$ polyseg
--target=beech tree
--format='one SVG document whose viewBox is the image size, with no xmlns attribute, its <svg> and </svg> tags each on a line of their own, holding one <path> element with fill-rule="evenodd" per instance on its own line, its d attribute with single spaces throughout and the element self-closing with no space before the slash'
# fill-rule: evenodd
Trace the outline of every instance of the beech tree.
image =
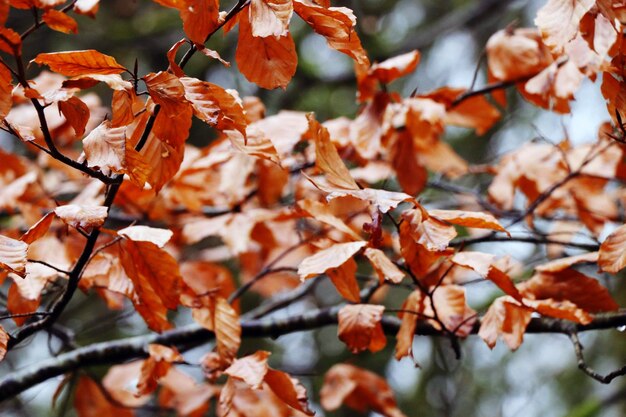
<svg viewBox="0 0 626 417">
<path fill-rule="evenodd" d="M 164 13 L 180 38 L 158 52 L 162 68 L 103 52 L 100 47 L 72 48 L 88 25 L 97 25 L 108 4 L 95 0 L 0 0 L 0 128 L 4 133 L 0 157 L 0 320 L 0 408 L 18 414 L 25 391 L 51 381 L 56 387 L 47 404 L 60 415 L 296 416 L 353 411 L 395 417 L 419 414 L 399 405 L 390 383 L 371 361 L 399 361 L 421 367 L 413 351 L 426 338 L 440 340 L 449 361 L 463 364 L 467 340 L 478 339 L 492 350 L 498 343 L 515 352 L 529 334 L 556 335 L 571 341 L 570 366 L 581 370 L 590 381 L 607 384 L 626 373 L 626 365 L 601 372 L 584 355 L 581 332 L 611 333 L 626 326 L 618 275 L 626 265 L 626 226 L 623 219 L 626 129 L 625 41 L 621 25 L 626 19 L 626 6 L 615 0 L 547 0 L 537 12 L 533 28 L 505 22 L 487 40 L 471 86 L 446 86 L 404 94 L 393 87 L 417 71 L 422 56 L 418 48 L 387 57 L 368 55 L 357 25 L 358 12 L 326 0 L 245 0 L 221 5 L 217 0 L 156 0 L 140 5 Z M 201 65 L 221 67 L 224 72 L 240 74 L 260 88 L 283 94 L 299 71 L 294 25 L 324 38 L 328 48 L 349 57 L 354 71 L 343 81 L 355 87 L 356 114 L 325 119 L 315 112 L 281 108 L 269 113 L 263 100 L 203 79 Z M 566 137 L 530 138 L 492 161 L 482 154 L 482 144 L 520 98 L 545 113 L 569 114 L 574 97 L 585 80 L 591 80 L 606 100 L 606 120 L 595 137 L 576 144 Z M 307 373 L 286 366 L 318 350 L 281 343 L 285 335 L 329 328 L 321 343 L 343 343 L 330 364 Z M 467 132 L 471 158 L 463 158 L 447 138 L 452 126 Z M 33 36 L 56 32 L 63 34 L 63 48 L 45 51 Z M 497 2 L 482 1 L 463 18 L 478 18 Z M 518 243 L 532 244 L 532 256 L 514 251 Z M 212 49 L 214 40 L 225 35 L 229 46 Z M 506 257 L 494 251 L 494 243 L 512 248 Z"/>
</svg>

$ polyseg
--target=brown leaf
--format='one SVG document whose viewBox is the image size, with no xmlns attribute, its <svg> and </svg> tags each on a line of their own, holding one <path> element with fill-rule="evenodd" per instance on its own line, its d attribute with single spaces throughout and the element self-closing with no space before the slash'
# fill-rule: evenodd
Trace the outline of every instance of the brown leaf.
<svg viewBox="0 0 626 417">
<path fill-rule="evenodd" d="M 52 53 L 43 53 L 38 55 L 33 61 L 41 65 L 48 65 L 52 71 L 70 77 L 88 74 L 118 74 L 126 71 L 126 68 L 117 63 L 114 58 L 103 54 L 95 50 L 86 50 L 82 51 L 71 51 Z"/>
<path fill-rule="evenodd" d="M 136 396 L 136 381 L 138 381 L 144 361 L 141 360 L 131 362 L 120 365 L 115 365 L 110 368 L 102 380 L 102 384 L 113 400 L 126 407 L 134 408 L 139 407 L 147 403 L 150 399 L 150 395 Z"/>
<path fill-rule="evenodd" d="M 428 177 L 428 173 L 425 167 L 418 162 L 418 154 L 415 148 L 412 136 L 408 130 L 402 130 L 394 134 L 395 139 L 391 154 L 391 161 L 402 190 L 411 195 L 417 195 L 425 188 Z"/>
<path fill-rule="evenodd" d="M 19 239 L 28 244 L 30 244 L 42 237 L 47 233 L 51 224 L 54 219 L 55 215 L 53 210 L 42 217 L 39 221 L 29 228 L 29 230 Z"/>
<path fill-rule="evenodd" d="M 591 313 L 614 311 L 618 309 L 619 307 L 606 288 L 600 284 L 598 280 L 587 276 L 577 271 L 570 269 L 566 269 L 561 271 L 553 273 L 547 273 L 541 272 L 537 273 L 529 280 L 518 286 L 521 294 L 526 298 L 539 300 L 546 299 L 552 299 L 556 301 L 570 301 L 580 308 Z"/>
<path fill-rule="evenodd" d="M 569 41 L 574 38 L 579 29 L 579 24 L 582 18 L 595 4 L 595 0 L 581 0 L 577 1 L 565 0 L 549 0 L 537 13 L 535 24 L 540 30 L 546 44 L 555 50 L 560 51 L 565 45 Z"/>
<path fill-rule="evenodd" d="M 112 127 L 110 121 L 104 121 L 97 127 L 90 132 L 83 140 L 83 147 L 87 160 L 88 167 L 96 167 L 105 174 L 110 174 L 111 172 L 122 173 L 133 168 L 128 167 L 129 155 L 135 151 L 127 146 L 125 126 Z"/>
<path fill-rule="evenodd" d="M 360 292 L 356 278 L 357 265 L 355 259 L 350 259 L 338 267 L 329 269 L 325 272 L 339 293 L 341 295 L 347 300 L 355 303 L 360 301 Z"/>
<path fill-rule="evenodd" d="M 265 376 L 265 382 L 279 399 L 289 406 L 310 416 L 315 414 L 308 406 L 308 401 L 305 388 L 299 383 L 299 381 L 291 377 L 287 373 L 271 369 L 270 368 Z"/>
<path fill-rule="evenodd" d="M 559 259 L 536 266 L 535 270 L 540 272 L 553 273 L 560 272 L 573 266 L 577 264 L 584 263 L 597 263 L 599 256 L 599 252 L 591 252 L 582 254 L 563 258 Z"/>
<path fill-rule="evenodd" d="M 379 281 L 382 285 L 385 279 L 397 284 L 401 282 L 405 275 L 387 256 L 383 251 L 373 248 L 366 248 L 364 253 L 371 263 L 379 277 Z"/>
<path fill-rule="evenodd" d="M 66 13 L 64 13 L 55 9 L 49 9 L 42 15 L 42 20 L 52 29 L 67 34 L 72 33 L 76 34 L 78 31 L 78 25 L 76 21 Z"/>
<path fill-rule="evenodd" d="M 254 389 L 260 389 L 267 373 L 269 368 L 268 367 L 267 360 L 271 352 L 259 350 L 253 354 L 234 360 L 232 364 L 224 371 L 225 374 L 243 381 Z"/>
<path fill-rule="evenodd" d="M 90 378 L 86 376 L 81 376 L 77 383 L 77 387 L 74 396 L 74 407 L 78 417 L 99 417 L 107 415 L 111 416 L 114 415 L 120 417 L 132 417 L 134 414 L 132 410 L 127 408 L 117 406 L 110 402 L 104 394 L 99 386 Z"/>
<path fill-rule="evenodd" d="M 334 215 L 330 207 L 326 204 L 311 200 L 305 199 L 297 202 L 297 206 L 308 215 L 320 222 L 327 224 L 344 233 L 356 240 L 361 240 L 361 237 L 342 220 Z"/>
<path fill-rule="evenodd" d="M 343 404 L 361 413 L 372 411 L 379 413 L 387 417 L 401 417 L 405 416 L 398 408 L 394 395 L 386 381 L 379 376 L 369 371 L 347 364 L 337 364 L 328 370 L 324 379 L 324 384 L 320 393 L 322 407 L 327 410 L 332 411 L 337 409 Z"/>
<path fill-rule="evenodd" d="M 456 210 L 435 210 L 428 210 L 429 215 L 443 221 L 456 225 L 473 228 L 487 229 L 505 232 L 505 233 L 509 234 L 493 215 L 483 212 L 476 212 Z"/>
<path fill-rule="evenodd" d="M 161 390 L 159 391 L 158 404 L 163 407 L 174 408 L 179 416 L 192 417 L 200 417 L 205 415 L 210 405 L 209 400 L 217 393 L 214 387 L 205 383 L 196 383 L 193 378 L 175 368 L 171 368 L 167 374 L 160 379 Z"/>
<path fill-rule="evenodd" d="M 492 281 L 503 291 L 515 299 L 521 301 L 522 297 L 508 275 L 495 266 L 495 255 L 487 254 L 479 252 L 474 252 L 465 251 L 454 254 L 452 260 L 455 264 L 472 269 L 484 278 Z"/>
<path fill-rule="evenodd" d="M 221 131 L 230 130 L 237 130 L 245 137 L 247 124 L 241 101 L 235 96 L 228 91 L 215 84 L 188 77 L 183 77 L 179 80 L 184 85 L 185 97 L 192 105 L 196 116 L 203 121 Z"/>
<path fill-rule="evenodd" d="M 157 387 L 157 383 L 160 378 L 166 375 L 171 368 L 173 362 L 184 361 L 183 357 L 176 349 L 157 344 L 148 344 L 148 351 L 149 357 L 143 361 L 139 378 L 137 385 L 137 389 L 136 396 L 142 396 L 153 392 Z"/>
<path fill-rule="evenodd" d="M 263 88 L 272 89 L 279 87 L 286 88 L 296 71 L 297 63 L 297 56 L 294 42 L 290 32 L 286 36 L 276 37 L 255 37 L 252 32 L 252 26 L 247 18 L 248 7 L 240 13 L 239 26 L 239 37 L 235 58 L 240 71 L 248 80 Z"/>
<path fill-rule="evenodd" d="M 335 244 L 304 259 L 300 264 L 298 268 L 298 273 L 303 280 L 309 278 L 325 273 L 332 268 L 338 268 L 350 259 L 368 243 L 365 241 L 352 242 Z"/>
<path fill-rule="evenodd" d="M 267 37 L 271 36 L 276 37 L 286 36 L 289 29 L 289 24 L 293 11 L 293 4 L 292 0 L 252 0 L 250 6 L 250 24 L 252 28 L 252 35 L 255 37 Z"/>
<path fill-rule="evenodd" d="M 4 358 L 7 352 L 7 346 L 9 339 L 9 335 L 1 325 L 0 328 L 0 360 L 1 362 Z"/>
<path fill-rule="evenodd" d="M 502 337 L 504 341 L 511 350 L 515 350 L 521 345 L 526 328 L 531 318 L 532 310 L 518 304 L 509 297 L 499 297 L 492 303 L 487 312 L 482 319 L 480 329 L 478 334 L 492 350 L 495 345 L 498 337 Z"/>
<path fill-rule="evenodd" d="M 343 7 L 323 7 L 307 1 L 297 0 L 293 1 L 294 11 L 317 33 L 325 37 L 330 47 L 349 56 L 355 60 L 358 65 L 365 67 L 369 67 L 369 60 L 365 51 L 355 30 L 356 19 L 351 10 Z"/>
<path fill-rule="evenodd" d="M 599 267 L 602 271 L 614 274 L 616 274 L 626 266 L 626 225 L 622 225 L 613 231 L 604 241 L 600 246 L 598 262 Z"/>
<path fill-rule="evenodd" d="M 142 242 L 148 242 L 152 243 L 158 247 L 161 248 L 170 240 L 174 233 L 170 230 L 140 225 L 138 226 L 131 226 L 118 230 L 117 234 L 133 241 Z"/>
<path fill-rule="evenodd" d="M 76 228 L 85 229 L 99 228 L 103 225 L 108 215 L 108 208 L 104 206 L 85 206 L 70 204 L 55 208 L 54 212 L 62 221 L 71 226 Z"/>
<path fill-rule="evenodd" d="M 26 263 L 28 244 L 24 242 L 0 235 L 0 267 L 16 274 L 24 278 L 26 275 Z"/>
<path fill-rule="evenodd" d="M 183 28 L 187 37 L 195 43 L 204 44 L 209 34 L 218 27 L 218 23 L 219 5 L 218 0 L 186 0 L 179 6 L 180 16 L 183 22 Z"/>
<path fill-rule="evenodd" d="M 185 99 L 185 89 L 179 78 L 172 74 L 164 71 L 156 73 L 151 73 L 143 77 L 148 91 L 155 103 L 161 106 L 162 111 L 169 117 L 175 117 L 183 107 L 188 105 Z"/>
<path fill-rule="evenodd" d="M 390 58 L 382 62 L 373 64 L 368 71 L 368 76 L 372 77 L 384 84 L 388 84 L 399 78 L 412 73 L 417 67 L 420 61 L 420 52 L 414 49 L 413 51 Z"/>
<path fill-rule="evenodd" d="M 407 297 L 402 306 L 402 312 L 400 316 L 402 320 L 400 327 L 396 336 L 397 343 L 395 349 L 395 358 L 398 360 L 403 357 L 411 355 L 414 336 L 418 320 L 423 313 L 425 306 L 425 297 L 421 290 L 415 290 Z"/>
<path fill-rule="evenodd" d="M 434 306 L 427 306 L 431 308 L 424 311 L 426 315 L 438 317 L 439 321 L 445 326 L 448 331 L 453 332 L 460 337 L 466 337 L 472 332 L 473 325 L 477 318 L 476 312 L 466 305 L 465 288 L 457 285 L 441 285 L 434 291 L 432 299 Z M 438 322 L 432 321 L 434 327 L 440 327 Z"/>
<path fill-rule="evenodd" d="M 497 80 L 503 81 L 520 80 L 525 77 L 534 76 L 553 62 L 550 52 L 542 41 L 537 29 L 521 29 L 509 30 L 505 29 L 497 32 L 489 38 L 486 46 L 489 74 Z"/>
<path fill-rule="evenodd" d="M 166 317 L 166 309 L 175 309 L 179 303 L 179 298 L 182 281 L 176 260 L 168 253 L 151 242 L 130 240 L 124 239 L 120 247 L 120 253 L 122 264 L 126 273 L 132 281 L 137 295 L 137 302 L 136 307 L 147 322 L 150 328 L 158 332 L 162 331 L 170 327 Z"/>
<path fill-rule="evenodd" d="M 350 349 L 352 353 L 358 353 L 368 349 L 373 353 L 383 349 L 386 344 L 386 339 L 383 332 L 381 321 L 385 306 L 365 304 L 356 304 L 354 305 L 347 305 L 340 309 L 338 315 L 338 336 Z"/>
<path fill-rule="evenodd" d="M 90 117 L 90 112 L 88 106 L 81 100 L 77 97 L 74 96 L 65 101 L 59 101 L 58 106 L 60 111 L 74 130 L 77 137 L 81 137 L 85 133 L 85 129 Z"/>
</svg>

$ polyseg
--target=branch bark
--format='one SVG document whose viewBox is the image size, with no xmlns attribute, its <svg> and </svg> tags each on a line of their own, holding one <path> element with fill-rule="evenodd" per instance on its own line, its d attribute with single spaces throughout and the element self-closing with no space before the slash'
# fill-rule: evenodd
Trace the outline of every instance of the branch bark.
<svg viewBox="0 0 626 417">
<path fill-rule="evenodd" d="M 6 376 L 0 380 L 0 401 L 7 400 L 28 389 L 51 378 L 88 366 L 111 364 L 146 357 L 148 344 L 155 343 L 177 347 L 182 350 L 193 348 L 213 340 L 213 333 L 197 325 L 190 325 L 159 334 L 153 334 L 94 344 L 80 348 L 40 362 L 34 365 Z M 242 323 L 242 337 L 248 338 L 267 337 L 275 338 L 279 336 L 295 332 L 310 330 L 336 324 L 340 306 L 306 312 L 300 315 L 284 318 L 264 319 L 260 320 L 254 319 L 247 320 Z M 533 318 L 527 328 L 526 333 L 558 333 L 568 335 L 578 332 L 614 328 L 626 325 L 626 310 L 615 313 L 599 315 L 589 324 L 582 325 L 562 320 L 547 318 Z M 399 330 L 400 322 L 396 317 L 383 317 L 383 327 L 386 333 L 393 335 Z M 441 336 L 445 334 L 426 323 L 421 323 L 416 330 L 416 335 Z M 471 332 L 476 335 L 480 326 L 478 321 Z"/>
</svg>

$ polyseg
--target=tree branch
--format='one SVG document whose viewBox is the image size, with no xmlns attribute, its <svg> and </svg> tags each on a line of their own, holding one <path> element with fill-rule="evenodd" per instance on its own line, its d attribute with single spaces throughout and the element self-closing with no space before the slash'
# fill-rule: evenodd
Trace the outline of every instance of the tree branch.
<svg viewBox="0 0 626 417">
<path fill-rule="evenodd" d="M 168 331 L 161 334 L 153 334 L 93 344 L 60 355 L 40 362 L 30 367 L 14 372 L 0 380 L 0 401 L 6 400 L 46 380 L 83 367 L 118 363 L 129 360 L 147 357 L 147 345 L 153 343 L 179 347 L 182 350 L 199 346 L 213 339 L 213 333 L 197 325 L 190 325 L 181 328 Z M 290 333 L 315 329 L 336 324 L 338 311 L 342 306 L 337 306 L 307 312 L 291 317 L 257 320 L 253 319 L 242 321 L 242 338 L 270 337 L 274 338 Z M 533 318 L 526 329 L 526 333 L 557 333 L 569 335 L 576 332 L 615 328 L 626 324 L 626 310 L 615 313 L 598 315 L 590 324 L 584 325 L 552 318 Z M 396 334 L 400 327 L 400 319 L 386 316 L 381 320 L 386 334 Z M 443 336 L 443 333 L 426 323 L 420 323 L 416 330 L 416 335 Z M 478 320 L 471 332 L 476 335 L 481 325 Z"/>
</svg>

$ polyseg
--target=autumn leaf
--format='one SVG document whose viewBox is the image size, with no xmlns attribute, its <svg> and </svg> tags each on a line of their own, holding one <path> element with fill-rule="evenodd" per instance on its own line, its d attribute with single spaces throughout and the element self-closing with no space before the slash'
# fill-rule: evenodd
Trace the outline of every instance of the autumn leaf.
<svg viewBox="0 0 626 417">
<path fill-rule="evenodd" d="M 276 37 L 287 36 L 289 29 L 289 24 L 293 11 L 293 5 L 292 0 L 252 0 L 250 4 L 250 24 L 252 28 L 252 35 L 255 37 L 267 37 L 271 36 Z"/>
<path fill-rule="evenodd" d="M 55 9 L 49 9 L 43 14 L 42 19 L 51 29 L 67 34 L 72 33 L 76 34 L 78 31 L 78 25 L 76 21 L 66 13 L 64 13 Z"/>
<path fill-rule="evenodd" d="M 89 120 L 90 112 L 88 106 L 81 100 L 77 97 L 74 96 L 65 101 L 60 101 L 58 104 L 59 110 L 70 124 L 74 130 L 77 137 L 81 137 L 85 132 L 86 126 Z"/>
<path fill-rule="evenodd" d="M 136 395 L 136 383 L 138 380 L 144 363 L 143 359 L 130 362 L 110 367 L 106 374 L 102 380 L 102 386 L 116 403 L 124 406 L 124 409 L 139 407 L 147 403 L 150 399 L 149 395 L 140 396 Z"/>
<path fill-rule="evenodd" d="M 204 327 L 214 332 L 217 340 L 217 350 L 222 361 L 226 364 L 231 363 L 234 359 L 241 343 L 241 326 L 238 313 L 223 297 L 211 297 L 205 306 L 193 309 L 193 318 Z"/>
<path fill-rule="evenodd" d="M 335 244 L 304 259 L 300 264 L 298 268 L 298 273 L 303 280 L 322 274 L 332 268 L 338 268 L 350 259 L 362 248 L 368 243 L 365 241 L 357 241 L 355 242 L 341 243 Z"/>
<path fill-rule="evenodd" d="M 235 359 L 231 365 L 223 372 L 232 377 L 240 379 L 254 389 L 260 389 L 269 368 L 268 367 L 267 360 L 271 353 L 267 351 L 259 350 L 253 354 L 241 358 Z"/>
<path fill-rule="evenodd" d="M 179 8 L 180 16 L 183 22 L 183 27 L 185 32 L 189 39 L 196 43 L 204 44 L 208 36 L 218 25 L 219 4 L 217 0 L 187 0 L 185 1 L 177 2 L 177 8 Z"/>
<path fill-rule="evenodd" d="M 316 220 L 329 225 L 346 234 L 355 240 L 361 240 L 361 237 L 342 220 L 333 214 L 329 206 L 319 202 L 311 200 L 299 200 L 297 205 L 302 211 Z"/>
<path fill-rule="evenodd" d="M 386 339 L 382 328 L 381 321 L 384 310 L 384 306 L 365 304 L 356 304 L 354 305 L 346 305 L 338 312 L 338 336 L 350 349 L 354 353 L 358 353 L 367 349 L 374 353 L 384 348 L 386 344 Z"/>
<path fill-rule="evenodd" d="M 54 219 L 55 215 L 54 211 L 50 211 L 45 215 L 25 232 L 20 239 L 27 244 L 30 244 L 42 237 L 47 233 Z"/>
<path fill-rule="evenodd" d="M 4 358 L 7 352 L 7 347 L 9 339 L 9 335 L 6 331 L 1 325 L 0 327 L 0 360 L 1 362 Z"/>
<path fill-rule="evenodd" d="M 567 301 L 571 302 L 580 308 L 588 312 L 594 313 L 617 310 L 619 307 L 606 288 L 600 284 L 598 280 L 587 276 L 577 271 L 570 269 L 565 269 L 558 272 L 552 273 L 538 272 L 531 278 L 518 286 L 520 293 L 526 298 L 539 300 L 550 299 L 557 301 Z"/>
<path fill-rule="evenodd" d="M 436 209 L 428 211 L 429 215 L 438 219 L 455 225 L 473 228 L 489 229 L 504 232 L 509 234 L 503 226 L 498 221 L 494 216 L 488 213 L 480 212 L 474 212 L 455 210 L 441 210 Z"/>
<path fill-rule="evenodd" d="M 356 18 L 350 9 L 343 7 L 323 7 L 308 1 L 294 0 L 293 2 L 294 10 L 315 32 L 325 37 L 330 47 L 353 58 L 358 65 L 365 67 L 369 67 L 369 60 L 366 53 L 354 28 L 356 24 Z"/>
<path fill-rule="evenodd" d="M 170 240 L 173 235 L 172 231 L 167 229 L 163 229 L 140 225 L 136 226 L 131 226 L 118 230 L 118 235 L 123 236 L 131 240 L 139 242 L 149 242 L 161 248 Z"/>
<path fill-rule="evenodd" d="M 373 64 L 368 71 L 368 76 L 376 79 L 384 84 L 389 84 L 397 79 L 413 72 L 417 67 L 420 61 L 420 55 L 419 51 L 415 50 L 410 52 L 396 56 L 381 62 Z"/>
<path fill-rule="evenodd" d="M 578 264 L 585 263 L 597 263 L 599 258 L 599 252 L 590 252 L 582 254 L 563 258 L 562 258 L 546 263 L 536 266 L 535 270 L 540 272 L 553 273 L 560 272 L 573 266 Z"/>
<path fill-rule="evenodd" d="M 127 146 L 126 134 L 125 127 L 112 127 L 111 122 L 105 121 L 90 132 L 83 140 L 83 147 L 87 160 L 88 166 L 97 168 L 107 175 L 113 172 L 118 173 L 125 172 L 128 167 L 128 154 L 135 152 Z"/>
<path fill-rule="evenodd" d="M 495 256 L 479 252 L 472 252 L 464 251 L 455 254 L 452 259 L 455 264 L 472 269 L 484 278 L 492 281 L 503 291 L 515 299 L 521 301 L 522 297 L 508 275 L 495 266 Z"/>
<path fill-rule="evenodd" d="M 82 51 L 69 51 L 53 53 L 43 53 L 38 55 L 33 61 L 40 65 L 48 65 L 52 71 L 70 77 L 88 74 L 118 74 L 126 71 L 126 68 L 117 63 L 114 58 L 103 54 L 95 50 L 86 50 Z"/>
<path fill-rule="evenodd" d="M 70 204 L 55 208 L 54 212 L 62 221 L 71 226 L 76 228 L 89 230 L 89 229 L 102 227 L 108 215 L 108 208 L 104 206 L 85 206 Z"/>
<path fill-rule="evenodd" d="M 370 261 L 379 278 L 381 285 L 386 279 L 397 284 L 401 282 L 405 275 L 387 256 L 384 252 L 379 249 L 371 248 L 365 248 L 364 254 Z"/>
<path fill-rule="evenodd" d="M 316 413 L 309 408 L 306 391 L 299 381 L 294 378 L 290 377 L 287 373 L 269 368 L 265 378 L 265 382 L 270 388 L 276 396 L 286 404 L 294 409 L 299 411 L 307 415 L 312 416 Z"/>
<path fill-rule="evenodd" d="M 415 290 L 409 294 L 409 295 L 402 305 L 402 311 L 399 315 L 402 320 L 400 327 L 396 336 L 395 358 L 398 360 L 406 356 L 411 355 L 414 336 L 418 320 L 423 313 L 425 306 L 425 298 L 424 293 L 420 290 Z"/>
<path fill-rule="evenodd" d="M 157 344 L 148 344 L 148 351 L 149 357 L 143 361 L 137 387 L 136 395 L 140 396 L 148 394 L 154 391 L 157 387 L 157 383 L 159 379 L 166 375 L 172 366 L 173 362 L 178 362 L 184 360 L 182 356 L 176 349 Z"/>
<path fill-rule="evenodd" d="M 169 117 L 175 117 L 182 107 L 186 107 L 185 94 L 185 89 L 180 79 L 171 73 L 161 71 L 157 73 L 151 73 L 142 78 L 145 82 L 148 91 L 154 102 L 160 105 L 164 113 Z"/>
<path fill-rule="evenodd" d="M 293 39 L 289 31 L 285 36 L 277 37 L 272 36 L 264 37 L 257 37 L 253 35 L 252 26 L 246 15 L 247 9 L 242 12 L 243 16 L 239 20 L 239 38 L 235 57 L 239 70 L 248 80 L 263 88 L 272 89 L 280 87 L 285 89 L 296 71 L 297 63 L 297 56 Z"/>
<path fill-rule="evenodd" d="M 188 77 L 182 77 L 180 80 L 184 87 L 184 93 L 185 97 L 192 105 L 196 116 L 208 124 L 222 131 L 229 130 L 237 130 L 245 137 L 247 124 L 242 105 L 239 99 L 230 92 L 215 84 Z"/>
<path fill-rule="evenodd" d="M 347 364 L 337 364 L 328 370 L 324 379 L 324 384 L 320 393 L 322 408 L 331 411 L 338 409 L 341 405 L 345 405 L 359 412 L 373 411 L 388 417 L 401 417 L 405 416 L 398 408 L 394 395 L 387 383 L 383 378 L 369 371 Z"/>
<path fill-rule="evenodd" d="M 526 328 L 531 318 L 532 310 L 519 304 L 509 297 L 500 297 L 495 300 L 488 309 L 487 313 L 483 316 L 478 334 L 492 350 L 495 345 L 500 336 L 511 350 L 516 350 L 521 345 Z"/>
<path fill-rule="evenodd" d="M 29 245 L 24 242 L 0 235 L 0 267 L 16 274 L 24 278 L 26 275 L 26 262 L 28 246 Z"/>
<path fill-rule="evenodd" d="M 74 396 L 74 407 L 78 417 L 94 417 L 106 415 L 113 415 L 121 417 L 131 417 L 134 415 L 132 410 L 128 408 L 118 406 L 111 402 L 105 395 L 102 388 L 99 387 L 97 383 L 87 376 L 81 376 L 76 385 L 77 387 Z"/>
<path fill-rule="evenodd" d="M 537 13 L 535 23 L 540 30 L 546 44 L 556 50 L 561 50 L 567 42 L 574 38 L 579 29 L 579 24 L 582 18 L 596 3 L 592 0 L 581 0 L 577 1 L 565 0 L 549 0 Z"/>
<path fill-rule="evenodd" d="M 612 232 L 604 241 L 600 246 L 598 264 L 601 270 L 607 272 L 614 274 L 618 273 L 622 269 L 626 266 L 626 225 L 622 225 Z"/>
</svg>

